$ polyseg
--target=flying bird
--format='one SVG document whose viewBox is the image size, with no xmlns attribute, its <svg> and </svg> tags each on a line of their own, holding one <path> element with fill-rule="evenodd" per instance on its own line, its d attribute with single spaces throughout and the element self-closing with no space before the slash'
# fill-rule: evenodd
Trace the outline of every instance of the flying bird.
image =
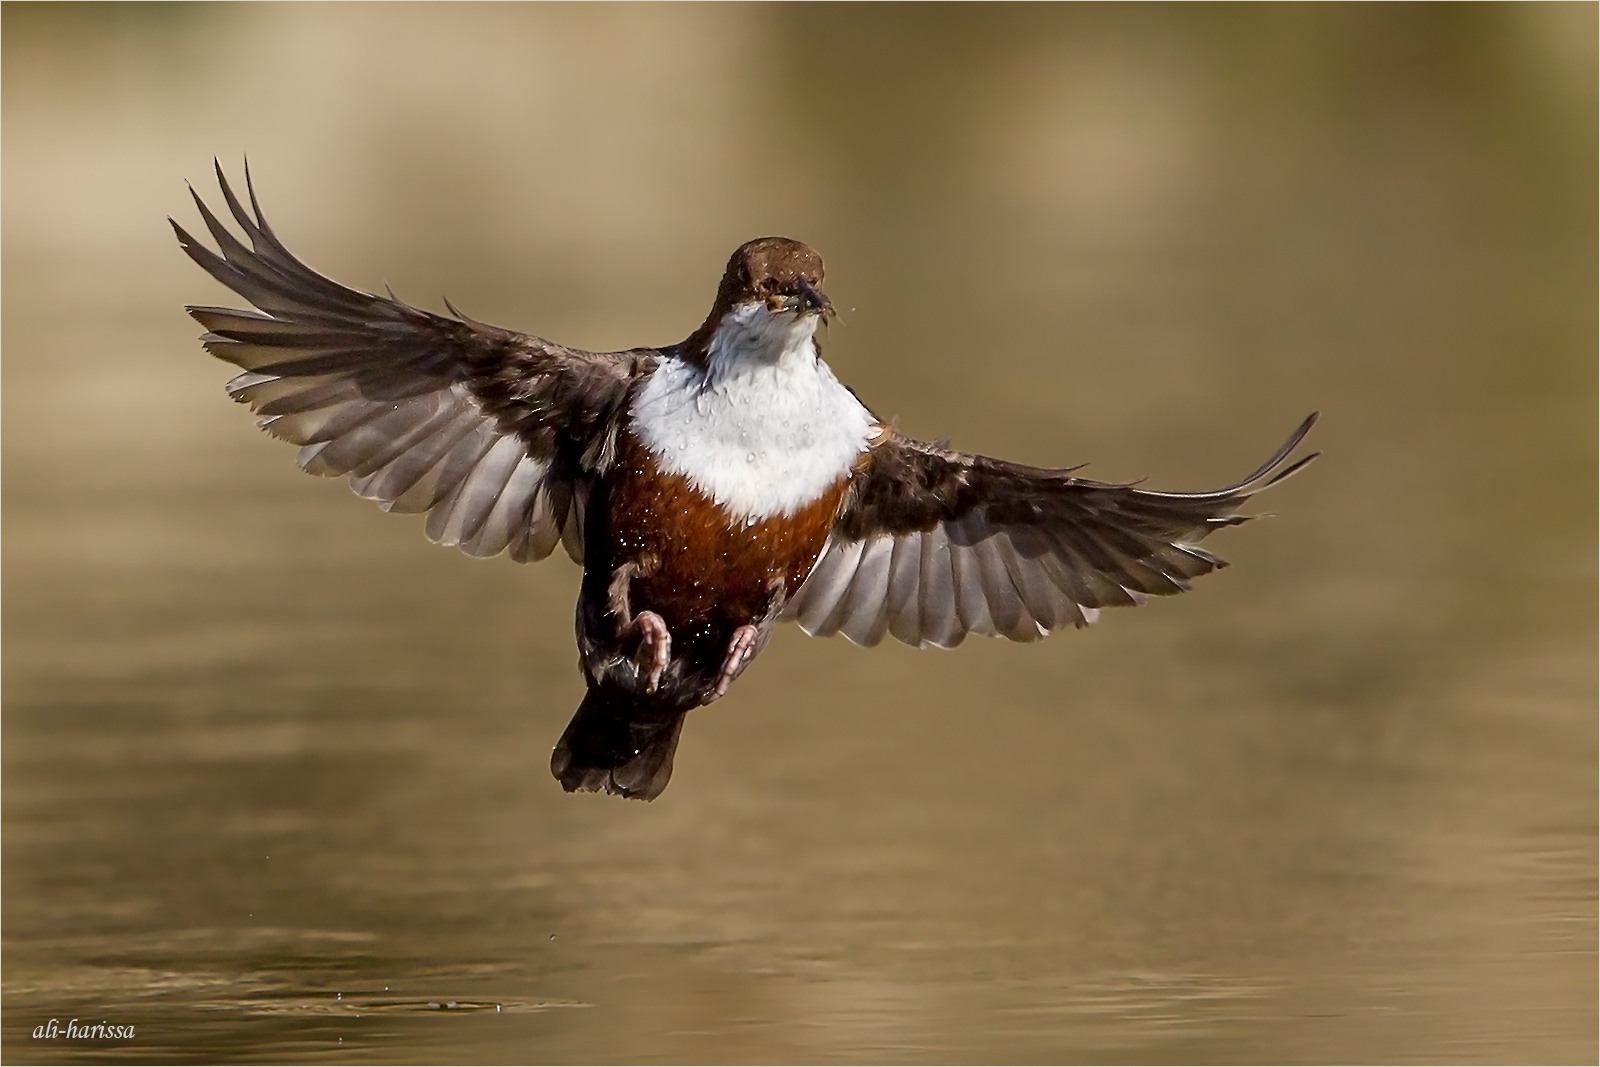
<svg viewBox="0 0 1600 1067">
<path fill-rule="evenodd" d="M 773 236 L 749 241 L 732 252 L 705 320 L 681 343 L 600 354 L 472 320 L 449 305 L 445 316 L 339 284 L 311 270 L 284 247 L 262 215 L 246 169 L 247 212 L 218 166 L 216 178 L 243 242 L 190 190 L 217 252 L 171 221 L 181 247 L 198 265 L 255 309 L 190 306 L 208 352 L 243 369 L 225 387 L 234 400 L 251 405 L 267 433 L 299 445 L 298 466 L 314 475 L 347 476 L 354 491 L 388 511 L 425 514 L 428 538 L 483 558 L 506 552 L 519 563 L 543 560 L 559 545 L 583 568 L 576 634 L 587 693 L 552 753 L 551 771 L 567 791 L 601 791 L 650 801 L 666 788 L 686 713 L 721 698 L 787 618 L 815 637 L 839 633 L 868 647 L 888 635 L 914 646 L 953 648 L 970 633 L 1033 642 L 1059 627 L 1088 625 L 1103 609 L 1187 590 L 1190 580 L 1227 564 L 1197 544 L 1217 528 L 1242 523 L 1241 504 L 1316 458 L 1288 459 L 1317 419 L 1314 413 L 1254 473 L 1219 490 L 1189 493 L 1157 492 L 959 451 L 905 436 L 862 404 L 822 360 L 816 331 L 832 314 L 820 255 L 799 241 Z"/>
</svg>

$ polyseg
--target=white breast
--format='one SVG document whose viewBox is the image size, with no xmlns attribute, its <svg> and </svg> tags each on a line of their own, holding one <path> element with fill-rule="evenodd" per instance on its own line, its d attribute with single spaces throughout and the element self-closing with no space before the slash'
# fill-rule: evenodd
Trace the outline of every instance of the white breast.
<svg viewBox="0 0 1600 1067">
<path fill-rule="evenodd" d="M 746 304 L 727 317 L 710 342 L 706 370 L 680 359 L 665 358 L 641 387 L 632 408 L 632 428 L 665 472 L 680 474 L 738 519 L 753 521 L 777 514 L 792 514 L 813 500 L 851 468 L 878 430 L 875 420 L 817 356 L 813 338 L 815 317 L 768 312 L 764 304 Z"/>
</svg>

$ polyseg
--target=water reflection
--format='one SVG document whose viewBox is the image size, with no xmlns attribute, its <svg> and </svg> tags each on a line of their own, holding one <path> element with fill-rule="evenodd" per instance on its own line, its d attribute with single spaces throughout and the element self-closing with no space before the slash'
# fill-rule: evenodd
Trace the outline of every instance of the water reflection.
<svg viewBox="0 0 1600 1067">
<path fill-rule="evenodd" d="M 1593 8 L 1252 9 L 1253 13 L 1102 9 L 178 8 L 117 15 L 7 10 L 5 17 L 5 1052 L 9 1059 L 941 1060 L 1592 1059 L 1595 1054 Z M 844 321 L 828 339 L 840 376 L 911 432 L 1040 463 L 1097 459 L 1092 473 L 1195 488 L 1243 471 L 1307 409 L 1323 407 L 1322 463 L 1270 499 L 1279 516 L 1216 542 L 1239 565 L 1190 594 L 1030 648 L 973 641 L 949 656 L 781 637 L 731 699 L 696 717 L 669 794 L 651 807 L 560 795 L 543 766 L 580 690 L 571 662 L 572 568 L 480 564 L 426 545 L 419 528 L 306 478 L 231 405 L 176 305 L 216 298 L 160 225 L 213 153 L 246 150 L 283 237 L 330 274 L 427 303 L 444 290 L 474 315 L 593 347 L 674 340 L 697 323 L 727 249 L 754 233 L 789 232 L 823 249 Z M 139 1040 L 111 1047 L 31 1040 L 37 1023 L 76 1015 L 138 1026 Z"/>
</svg>

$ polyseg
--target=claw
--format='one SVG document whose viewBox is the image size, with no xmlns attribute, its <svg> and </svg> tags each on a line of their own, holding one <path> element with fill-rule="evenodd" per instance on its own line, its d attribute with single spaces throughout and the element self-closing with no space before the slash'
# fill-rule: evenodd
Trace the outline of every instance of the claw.
<svg viewBox="0 0 1600 1067">
<path fill-rule="evenodd" d="M 661 616 L 651 611 L 643 611 L 634 616 L 631 626 L 640 633 L 640 643 L 636 659 L 645 674 L 645 692 L 654 694 L 670 661 L 671 638 L 669 630 Z"/>
<path fill-rule="evenodd" d="M 719 671 L 713 691 L 713 699 L 723 696 L 731 684 L 743 671 L 755 654 L 758 635 L 756 627 L 746 624 L 735 631 L 723 663 Z"/>
</svg>

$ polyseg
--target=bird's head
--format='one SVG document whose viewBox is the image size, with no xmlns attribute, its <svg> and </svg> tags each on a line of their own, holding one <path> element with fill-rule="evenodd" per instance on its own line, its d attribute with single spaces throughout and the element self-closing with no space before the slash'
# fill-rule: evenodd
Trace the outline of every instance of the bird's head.
<svg viewBox="0 0 1600 1067">
<path fill-rule="evenodd" d="M 742 304 L 762 303 L 772 315 L 816 316 L 830 317 L 834 310 L 822 290 L 824 271 L 822 257 L 806 244 L 784 237 L 763 237 L 742 244 L 730 257 L 718 294 L 718 303 L 731 308 Z"/>
<path fill-rule="evenodd" d="M 692 357 L 730 369 L 744 365 L 780 363 L 791 356 L 816 356 L 813 335 L 818 325 L 834 316 L 833 306 L 822 289 L 824 270 L 821 255 L 801 242 L 781 237 L 763 237 L 746 242 L 733 252 L 723 275 L 709 317 L 684 346 Z"/>
</svg>

